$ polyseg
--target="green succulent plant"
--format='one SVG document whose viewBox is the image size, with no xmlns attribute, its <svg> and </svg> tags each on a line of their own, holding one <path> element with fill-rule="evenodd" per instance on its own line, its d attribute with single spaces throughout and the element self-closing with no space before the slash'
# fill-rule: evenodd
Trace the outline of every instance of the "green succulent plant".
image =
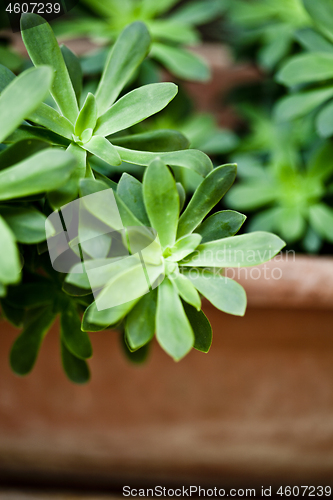
<svg viewBox="0 0 333 500">
<path fill-rule="evenodd" d="M 178 8 L 170 13 L 167 12 L 177 4 L 180 0 L 161 0 L 157 2 L 153 0 L 109 0 L 101 2 L 96 0 L 84 0 L 84 4 L 101 18 L 83 15 L 71 21 L 63 22 L 56 27 L 57 34 L 69 36 L 88 35 L 98 40 L 114 41 L 121 31 L 129 24 L 135 21 L 143 21 L 147 26 L 153 40 L 149 56 L 160 63 L 176 76 L 184 79 L 205 80 L 209 78 L 209 68 L 203 59 L 186 49 L 183 45 L 192 45 L 198 43 L 200 36 L 194 26 L 206 23 L 222 13 L 224 9 L 224 0 L 199 0 Z"/>
<path fill-rule="evenodd" d="M 314 27 L 301 30 L 295 35 L 306 51 L 287 60 L 278 73 L 276 78 L 278 82 L 290 88 L 291 93 L 277 102 L 275 111 L 277 118 L 282 121 L 288 121 L 310 114 L 314 116 L 318 134 L 322 137 L 331 137 L 333 133 L 333 120 L 332 116 L 333 106 L 333 74 L 332 70 L 333 52 L 333 8 L 330 1 L 322 0 L 314 1 L 304 0 L 303 3 L 314 23 Z"/>
<path fill-rule="evenodd" d="M 253 0 L 249 1 L 239 0 L 232 0 L 228 2 L 228 16 L 232 26 L 236 27 L 236 35 L 237 39 L 236 43 L 248 48 L 249 44 L 260 43 L 257 57 L 259 64 L 263 67 L 271 70 L 283 59 L 290 53 L 294 40 L 294 35 L 295 31 L 301 28 L 311 26 L 312 24 L 311 18 L 304 7 L 301 0 L 282 0 L 278 2 L 271 0 Z"/>
</svg>

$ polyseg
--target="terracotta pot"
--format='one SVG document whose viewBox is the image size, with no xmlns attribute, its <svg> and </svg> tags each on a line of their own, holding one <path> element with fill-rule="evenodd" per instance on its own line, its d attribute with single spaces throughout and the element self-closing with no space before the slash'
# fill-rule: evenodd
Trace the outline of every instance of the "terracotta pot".
<svg viewBox="0 0 333 500">
<path fill-rule="evenodd" d="M 123 485 L 196 484 L 230 487 L 299 484 L 331 484 L 333 468 L 333 259 L 297 257 L 295 261 L 271 262 L 270 271 L 280 266 L 283 275 L 277 280 L 248 276 L 244 284 L 249 292 L 249 308 L 244 318 L 234 317 L 221 313 L 206 303 L 204 308 L 214 328 L 213 347 L 208 355 L 194 351 L 179 363 L 175 363 L 155 344 L 148 364 L 141 367 L 130 366 L 119 348 L 116 331 L 91 334 L 95 355 L 91 361 L 92 382 L 84 387 L 76 386 L 67 381 L 60 367 L 58 329 L 57 324 L 45 339 L 37 364 L 32 374 L 22 380 L 11 373 L 8 364 L 8 351 L 18 331 L 1 323 L 0 404 L 0 478 L 15 481 L 22 480 L 47 484 L 72 483 L 116 488 Z"/>
</svg>

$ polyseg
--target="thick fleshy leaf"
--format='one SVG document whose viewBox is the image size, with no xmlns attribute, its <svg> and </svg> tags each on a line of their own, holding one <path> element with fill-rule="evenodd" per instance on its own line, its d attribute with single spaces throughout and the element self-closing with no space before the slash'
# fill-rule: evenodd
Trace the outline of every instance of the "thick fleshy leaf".
<svg viewBox="0 0 333 500">
<path fill-rule="evenodd" d="M 306 83 L 322 81 L 333 78 L 333 54 L 329 53 L 310 53 L 306 54 L 303 54 L 293 57 L 288 61 L 284 65 L 277 76 L 277 81 L 286 85 L 291 86 Z"/>
<path fill-rule="evenodd" d="M 167 257 L 168 261 L 175 262 L 179 262 L 177 261 L 184 259 L 188 255 L 194 251 L 200 243 L 202 238 L 199 234 L 189 234 L 177 240 L 177 241 L 172 247 L 167 249 L 163 256 Z"/>
<path fill-rule="evenodd" d="M 74 130 L 71 122 L 57 111 L 51 107 L 42 102 L 34 112 L 29 114 L 27 117 L 29 120 L 38 125 L 43 126 L 57 134 L 67 138 L 67 139 L 72 140 L 72 135 Z"/>
<path fill-rule="evenodd" d="M 315 30 L 311 28 L 305 28 L 296 32 L 295 35 L 296 40 L 307 50 L 313 52 L 324 52 L 333 53 L 333 44 L 331 43 Z"/>
<path fill-rule="evenodd" d="M 5 169 L 22 161 L 26 159 L 30 156 L 40 151 L 49 147 L 47 143 L 33 139 L 27 139 L 22 141 L 16 142 L 5 149 L 0 153 L 0 171 Z"/>
<path fill-rule="evenodd" d="M 79 111 L 76 97 L 70 77 L 61 51 L 51 27 L 41 16 L 31 13 L 21 15 L 21 25 L 22 37 L 30 57 L 35 66 L 48 65 L 52 67 L 54 71 L 54 79 L 51 89 L 51 93 L 63 115 L 73 123 L 75 122 Z"/>
<path fill-rule="evenodd" d="M 79 185 L 80 179 L 84 178 L 86 173 L 87 157 L 86 151 L 74 143 L 71 143 L 69 147 L 68 146 L 67 151 L 76 161 L 76 167 L 71 173 L 68 181 L 59 188 L 48 193 L 48 199 L 51 206 L 55 209 L 59 208 L 63 206 L 77 198 L 79 191 Z"/>
<path fill-rule="evenodd" d="M 0 267 L 0 282 L 4 284 L 16 283 L 19 281 L 21 268 L 19 254 L 18 250 L 16 246 L 15 239 L 14 235 L 10 228 L 1 215 L 0 217 L 0 238 L 1 244 Z"/>
<path fill-rule="evenodd" d="M 222 239 L 202 244 L 197 248 L 195 252 L 178 264 L 189 267 L 216 267 L 220 268 L 225 267 L 245 267 L 254 266 L 269 261 L 285 246 L 285 242 L 275 235 L 267 232 L 260 231 Z"/>
<path fill-rule="evenodd" d="M 246 220 L 246 216 L 237 212 L 229 210 L 218 212 L 207 218 L 201 225 L 196 228 L 195 233 L 201 234 L 202 238 L 201 244 L 203 243 L 220 239 L 227 237 L 234 236 L 239 230 L 245 221 Z"/>
<path fill-rule="evenodd" d="M 161 111 L 174 98 L 178 91 L 178 87 L 172 83 L 155 83 L 140 87 L 126 94 L 108 109 L 98 120 L 95 132 L 97 135 L 107 136 L 130 127 Z"/>
<path fill-rule="evenodd" d="M 126 338 L 130 348 L 134 350 L 138 349 L 151 341 L 155 333 L 155 321 L 157 301 L 157 288 L 143 297 L 139 301 L 130 312 L 127 317 L 125 326 Z"/>
<path fill-rule="evenodd" d="M 46 216 L 32 206 L 12 206 L 9 205 L 5 206 L 0 206 L 0 213 L 14 234 L 17 241 L 21 243 L 29 244 L 38 243 L 44 241 L 46 237 L 45 228 Z"/>
<path fill-rule="evenodd" d="M 185 204 L 186 198 L 186 192 L 183 186 L 180 182 L 177 182 L 176 185 L 178 193 L 180 204 L 180 212 L 181 212 Z"/>
<path fill-rule="evenodd" d="M 184 44 L 189 45 L 198 43 L 200 40 L 200 36 L 198 32 L 193 28 L 184 22 L 180 22 L 167 19 L 156 19 L 149 21 L 145 21 L 153 40 L 163 42 L 170 42 L 173 44 Z"/>
<path fill-rule="evenodd" d="M 36 310 L 33 317 L 23 331 L 15 341 L 10 352 L 10 364 L 13 371 L 17 374 L 23 376 L 28 374 L 32 369 L 35 363 L 44 337 L 55 319 L 55 315 L 51 309 L 45 308 Z"/>
<path fill-rule="evenodd" d="M 310 207 L 309 213 L 310 222 L 316 232 L 327 240 L 333 243 L 333 209 L 322 203 Z"/>
<path fill-rule="evenodd" d="M 121 346 L 126 357 L 131 363 L 139 365 L 145 363 L 149 355 L 150 351 L 150 343 L 147 344 L 138 349 L 132 349 L 129 344 L 126 336 L 121 330 L 120 334 L 120 338 Z"/>
<path fill-rule="evenodd" d="M 177 292 L 169 279 L 166 278 L 161 284 L 158 289 L 158 294 L 156 320 L 156 336 L 159 343 L 164 350 L 177 361 L 184 357 L 192 348 L 195 340 L 193 331 L 189 321 L 186 315 L 181 301 Z"/>
<path fill-rule="evenodd" d="M 176 10 L 167 17 L 174 21 L 183 22 L 187 24 L 194 25 L 198 25 L 206 23 L 213 20 L 224 12 L 226 8 L 226 3 L 220 0 L 197 0 L 184 5 Z"/>
<path fill-rule="evenodd" d="M 185 302 L 183 302 L 183 306 L 186 314 L 191 325 L 194 333 L 195 338 L 194 347 L 195 349 L 205 353 L 208 353 L 212 343 L 213 334 L 211 326 L 208 319 L 203 312 L 198 310 Z"/>
<path fill-rule="evenodd" d="M 82 85 L 83 75 L 81 66 L 80 61 L 76 55 L 67 47 L 62 44 L 60 48 L 71 80 L 76 96 L 78 104 L 80 101 L 82 90 Z"/>
<path fill-rule="evenodd" d="M 0 64 L 0 93 L 4 92 L 3 91 L 16 77 L 14 73 L 4 65 Z"/>
<path fill-rule="evenodd" d="M 178 77 L 186 80 L 207 81 L 210 77 L 210 70 L 205 60 L 191 52 L 185 50 L 178 47 L 175 47 L 156 42 L 152 44 L 152 48 L 150 54 L 151 57 L 156 59 L 172 73 Z"/>
<path fill-rule="evenodd" d="M 68 378 L 73 382 L 79 384 L 84 384 L 88 382 L 90 378 L 90 371 L 86 361 L 75 356 L 72 353 L 67 347 L 64 341 L 61 339 L 61 354 L 62 364 L 65 372 Z"/>
<path fill-rule="evenodd" d="M 81 330 L 81 322 L 80 317 L 74 304 L 70 300 L 63 305 L 61 316 L 61 337 L 68 350 L 75 356 L 82 359 L 89 359 L 92 355 L 92 347 L 88 334 Z"/>
<path fill-rule="evenodd" d="M 333 136 L 333 102 L 331 101 L 324 107 L 318 115 L 316 121 L 316 125 L 317 131 L 321 137 L 325 137 L 325 138 Z"/>
<path fill-rule="evenodd" d="M 183 167 L 190 169 L 205 177 L 213 168 L 212 163 L 208 156 L 200 151 L 191 149 L 178 151 L 166 152 L 148 152 L 126 149 L 115 145 L 115 147 L 121 158 L 124 162 L 132 163 L 140 165 L 147 166 L 155 159 L 161 159 L 166 165 Z"/>
<path fill-rule="evenodd" d="M 310 90 L 290 95 L 283 98 L 279 101 L 275 107 L 274 113 L 277 120 L 286 121 L 303 116 L 309 113 L 329 99 L 333 97 L 333 87 L 326 88 L 315 90 Z"/>
<path fill-rule="evenodd" d="M 149 221 L 144 203 L 143 194 L 143 188 L 142 183 L 132 176 L 124 172 L 118 184 L 117 193 L 118 195 L 135 216 L 140 220 L 143 225 L 149 226 Z"/>
<path fill-rule="evenodd" d="M 126 84 L 144 59 L 148 53 L 150 46 L 150 35 L 145 25 L 140 22 L 134 22 L 125 28 L 118 38 L 111 50 L 98 88 L 96 93 L 99 115 L 103 114 L 115 101 Z"/>
<path fill-rule="evenodd" d="M 219 275 L 217 275 L 206 270 L 200 270 L 194 269 L 185 274 L 188 278 L 202 295 L 203 295 L 216 307 L 220 310 L 227 313 L 239 316 L 243 316 L 245 313 L 247 302 L 245 291 L 242 286 L 232 279 Z"/>
<path fill-rule="evenodd" d="M 190 233 L 198 226 L 210 211 L 222 198 L 229 189 L 235 180 L 237 168 L 235 164 L 219 166 L 211 172 L 199 185 L 189 203 L 180 218 L 179 223 L 177 236 L 180 237 Z"/>
<path fill-rule="evenodd" d="M 332 0 L 316 0 L 315 2 L 312 0 L 303 0 L 304 5 L 311 17 L 321 31 L 333 42 L 333 5 Z"/>
<path fill-rule="evenodd" d="M 105 138 L 101 136 L 95 135 L 90 140 L 90 141 L 82 145 L 83 148 L 100 158 L 109 164 L 114 166 L 121 165 L 122 161 L 116 148 Z"/>
<path fill-rule="evenodd" d="M 97 119 L 97 105 L 96 100 L 94 95 L 89 92 L 75 123 L 75 134 L 80 137 L 86 129 L 90 129 L 94 130 L 96 125 Z"/>
<path fill-rule="evenodd" d="M 5 297 L 6 293 L 6 286 L 4 284 L 0 282 L 0 298 Z M 5 311 L 2 311 L 7 320 L 10 321 L 7 317 Z M 3 307 L 2 303 L 0 303 L 2 308 L 3 308 Z"/>
<path fill-rule="evenodd" d="M 306 230 L 306 222 L 304 217 L 301 211 L 294 208 L 289 208 L 281 208 L 279 212 L 279 216 L 276 222 L 276 227 L 278 228 L 278 232 L 286 241 L 291 242 L 297 241 L 299 239 L 303 236 Z"/>
<path fill-rule="evenodd" d="M 0 143 L 9 136 L 21 123 L 27 117 L 38 107 L 45 97 L 49 90 L 52 82 L 53 76 L 51 69 L 44 66 L 39 68 L 32 68 L 26 71 L 16 78 L 5 88 L 0 97 L 0 114 L 1 118 L 0 127 Z"/>
<path fill-rule="evenodd" d="M 174 130 L 156 130 L 154 131 L 120 137 L 114 137 L 110 138 L 113 144 L 125 148 L 143 151 L 158 152 L 164 152 L 177 151 L 189 148 L 189 140 L 181 133 Z"/>
<path fill-rule="evenodd" d="M 34 127 L 27 125 L 22 125 L 18 128 L 3 142 L 11 144 L 20 141 L 29 140 L 33 140 L 44 141 L 51 145 L 55 145 L 63 147 L 68 147 L 70 144 L 70 140 L 51 131 L 41 127 L 35 126 Z"/>
<path fill-rule="evenodd" d="M 4 200 L 32 195 L 53 189 L 60 186 L 67 181 L 76 165 L 74 157 L 67 152 L 55 149 L 47 149 L 32 156 L 16 165 L 6 169 L 0 172 L 0 200 Z"/>
<path fill-rule="evenodd" d="M 201 308 L 201 300 L 199 295 L 196 289 L 192 283 L 185 275 L 179 273 L 172 276 L 171 280 L 181 298 L 187 303 L 193 306 L 198 312 Z"/>
<path fill-rule="evenodd" d="M 115 325 L 127 315 L 132 308 L 133 308 L 140 298 L 137 299 L 124 304 L 107 309 L 102 310 L 98 310 L 95 302 L 92 303 L 86 310 L 83 317 L 82 326 L 82 331 L 89 331 L 89 324 L 100 325 L 106 327 L 110 325 Z"/>
<path fill-rule="evenodd" d="M 157 231 L 162 247 L 171 246 L 175 243 L 179 212 L 179 199 L 175 181 L 168 167 L 161 160 L 155 159 L 146 170 L 143 181 L 144 202 L 149 219 L 153 228 Z"/>
<path fill-rule="evenodd" d="M 227 205 L 244 210 L 253 210 L 275 201 L 279 194 L 278 187 L 271 182 L 263 181 L 260 179 L 255 182 L 246 182 L 236 185 L 227 195 L 225 200 Z"/>
</svg>

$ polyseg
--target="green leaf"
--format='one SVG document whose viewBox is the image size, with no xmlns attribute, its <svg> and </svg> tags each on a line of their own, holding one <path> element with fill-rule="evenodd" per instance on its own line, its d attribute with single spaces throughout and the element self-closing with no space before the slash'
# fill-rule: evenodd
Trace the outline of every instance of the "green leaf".
<svg viewBox="0 0 333 500">
<path fill-rule="evenodd" d="M 311 17 L 313 21 L 324 34 L 333 42 L 333 4 L 332 0 L 315 0 L 317 1 L 309 0 L 303 0 L 304 5 Z"/>
<path fill-rule="evenodd" d="M 178 273 L 179 274 L 172 275 L 170 279 L 175 287 L 176 291 L 185 302 L 193 306 L 198 312 L 201 308 L 201 300 L 199 295 L 196 289 L 192 283 L 184 274 Z"/>
<path fill-rule="evenodd" d="M 124 29 L 111 49 L 105 68 L 96 93 L 96 97 L 99 111 L 99 114 L 103 114 L 115 101 L 126 84 L 144 59 L 148 53 L 150 46 L 150 35 L 145 25 L 140 22 L 134 22 Z"/>
<path fill-rule="evenodd" d="M 117 193 L 122 200 L 140 222 L 145 225 L 149 227 L 149 221 L 145 207 L 144 203 L 143 194 L 143 187 L 141 183 L 131 175 L 124 173 L 121 177 L 117 189 Z"/>
<path fill-rule="evenodd" d="M 157 303 L 157 288 L 143 297 L 139 301 L 130 312 L 127 317 L 125 325 L 126 339 L 131 349 L 136 350 L 150 342 L 154 336 L 155 330 L 155 319 Z"/>
<path fill-rule="evenodd" d="M 265 181 L 258 180 L 254 183 L 251 178 L 251 182 L 246 182 L 237 185 L 227 194 L 225 202 L 229 205 L 243 210 L 253 210 L 261 207 L 275 201 L 278 195 L 278 187 L 272 183 Z"/>
<path fill-rule="evenodd" d="M 2 283 L 0 281 L 0 297 L 5 297 L 7 290 L 6 291 L 6 286 Z M 5 318 L 6 316 L 6 315 L 4 311 L 3 311 Z M 8 321 L 11 321 L 8 319 L 7 317 Z"/>
<path fill-rule="evenodd" d="M 167 257 L 168 261 L 175 262 L 179 262 L 177 261 L 184 259 L 188 255 L 194 251 L 200 243 L 202 238 L 199 234 L 189 234 L 177 240 L 175 244 L 171 248 L 167 248 L 165 253 L 165 257 Z"/>
<path fill-rule="evenodd" d="M 324 238 L 332 243 L 333 241 L 333 209 L 329 207 L 323 203 L 321 203 L 310 207 L 309 212 L 310 223 L 316 231 L 320 235 Z"/>
<path fill-rule="evenodd" d="M 50 68 L 44 66 L 39 68 L 32 68 L 24 72 L 10 83 L 1 94 L 0 99 L 0 114 L 1 118 L 0 129 L 0 143 L 9 136 L 21 123 L 27 117 L 38 107 L 45 97 L 51 85 L 53 76 Z"/>
<path fill-rule="evenodd" d="M 206 23 L 213 20 L 221 15 L 226 9 L 226 3 L 220 0 L 198 0 L 184 5 L 173 12 L 172 11 L 171 15 L 167 18 L 173 21 L 178 21 L 190 25 L 198 25 Z"/>
<path fill-rule="evenodd" d="M 19 253 L 15 242 L 15 238 L 13 233 L 3 218 L 0 215 L 0 238 L 1 244 L 0 267 L 0 282 L 3 284 L 17 283 L 19 281 L 20 277 L 21 264 L 20 263 Z"/>
<path fill-rule="evenodd" d="M 16 78 L 15 74 L 9 69 L 1 64 L 0 65 L 0 93 L 2 93 L 5 88 Z"/>
<path fill-rule="evenodd" d="M 67 151 L 76 161 L 76 168 L 71 173 L 68 181 L 56 190 L 53 190 L 48 193 L 48 200 L 52 208 L 57 209 L 63 206 L 77 198 L 79 191 L 79 183 L 81 179 L 83 179 L 86 173 L 87 163 L 87 155 L 86 151 L 74 143 L 71 143 L 67 150 Z"/>
<path fill-rule="evenodd" d="M 195 349 L 205 353 L 208 353 L 212 343 L 213 334 L 211 326 L 208 319 L 202 311 L 198 311 L 195 307 L 193 307 L 185 302 L 184 301 L 183 306 L 186 314 L 193 330 L 195 338 L 194 347 Z"/>
<path fill-rule="evenodd" d="M 179 223 L 177 236 L 179 237 L 191 233 L 202 221 L 210 211 L 222 198 L 234 182 L 236 175 L 236 165 L 232 164 L 218 167 L 211 172 L 201 183 L 196 190 L 188 205 L 180 218 Z"/>
<path fill-rule="evenodd" d="M 333 97 L 333 87 L 323 88 L 324 89 L 306 91 L 290 95 L 283 98 L 277 103 L 274 110 L 275 118 L 280 121 L 288 121 L 305 115 L 309 113 L 329 99 Z"/>
<path fill-rule="evenodd" d="M 124 353 L 127 359 L 132 363 L 138 365 L 145 363 L 148 357 L 150 350 L 150 345 L 149 343 L 138 349 L 134 350 L 130 347 L 126 336 L 121 332 L 120 336 L 121 344 Z"/>
<path fill-rule="evenodd" d="M 161 284 L 158 289 L 158 294 L 156 320 L 156 336 L 159 343 L 164 350 L 177 361 L 184 357 L 191 349 L 194 343 L 194 334 L 189 321 L 186 315 L 181 301 L 175 289 L 167 277 Z"/>
<path fill-rule="evenodd" d="M 220 239 L 227 237 L 234 236 L 239 230 L 245 221 L 246 220 L 246 216 L 237 212 L 229 210 L 218 212 L 207 218 L 201 225 L 196 228 L 195 233 L 201 234 L 202 238 L 201 244 L 203 243 Z"/>
<path fill-rule="evenodd" d="M 333 136 L 333 100 L 324 107 L 318 115 L 316 121 L 316 127 L 317 131 L 320 136 L 325 138 Z"/>
<path fill-rule="evenodd" d="M 83 316 L 82 327 L 82 331 L 93 331 L 88 329 L 90 325 L 100 325 L 106 327 L 110 325 L 115 325 L 127 315 L 132 308 L 133 308 L 140 298 L 139 298 L 124 304 L 107 309 L 101 310 L 100 311 L 97 309 L 96 302 L 93 302 L 86 310 Z"/>
<path fill-rule="evenodd" d="M 306 49 L 313 52 L 326 52 L 333 53 L 333 44 L 331 43 L 316 31 L 311 28 L 305 28 L 295 32 L 295 36 L 296 40 Z"/>
<path fill-rule="evenodd" d="M 202 244 L 196 250 L 196 251 L 183 261 L 178 264 L 189 267 L 245 267 L 254 266 L 265 262 L 271 259 L 286 245 L 277 235 L 261 231 L 252 233 L 230 237 Z"/>
<path fill-rule="evenodd" d="M 0 213 L 14 234 L 17 241 L 21 243 L 29 244 L 38 243 L 44 241 L 46 237 L 45 226 L 46 216 L 40 212 L 35 208 L 31 206 L 0 206 Z"/>
<path fill-rule="evenodd" d="M 147 166 L 155 159 L 160 159 L 166 164 L 171 166 L 177 166 L 187 168 L 192 170 L 204 177 L 212 170 L 213 166 L 209 157 L 200 151 L 191 149 L 178 151 L 152 153 L 154 152 L 146 152 L 127 149 L 116 146 L 115 147 L 121 158 L 124 162 L 133 163 L 139 165 Z"/>
<path fill-rule="evenodd" d="M 86 129 L 90 129 L 94 130 L 97 122 L 97 104 L 94 95 L 89 92 L 75 123 L 75 134 L 80 137 Z"/>
<path fill-rule="evenodd" d="M 306 223 L 301 211 L 293 208 L 284 208 L 280 210 L 278 220 L 277 218 L 276 224 L 279 230 L 279 234 L 288 242 L 293 242 L 298 240 L 304 235 L 306 228 Z"/>
<path fill-rule="evenodd" d="M 157 231 L 162 247 L 171 246 L 175 243 L 177 229 L 179 210 L 179 199 L 175 181 L 168 167 L 161 160 L 155 159 L 146 169 L 143 181 L 143 190 L 145 207 L 152 227 Z"/>
<path fill-rule="evenodd" d="M 13 371 L 18 375 L 23 376 L 28 374 L 33 368 L 35 363 L 43 340 L 50 327 L 54 321 L 55 315 L 51 309 L 44 308 L 36 310 L 31 320 L 24 329 L 23 331 L 15 341 L 11 349 L 10 356 L 10 364 Z"/>
<path fill-rule="evenodd" d="M 0 200 L 5 200 L 32 195 L 53 189 L 60 186 L 67 181 L 72 171 L 76 166 L 73 156 L 63 150 L 47 149 L 34 155 L 12 167 L 6 169 L 0 173 Z"/>
<path fill-rule="evenodd" d="M 210 70 L 205 60 L 191 52 L 180 48 L 167 45 L 161 43 L 153 42 L 150 57 L 156 59 L 173 74 L 178 77 L 185 80 L 206 81 L 210 78 Z"/>
<path fill-rule="evenodd" d="M 292 57 L 291 59 L 287 61 L 277 75 L 277 81 L 288 86 L 313 82 L 320 82 L 328 79 L 333 78 L 333 54 L 329 53 L 309 53 Z"/>
<path fill-rule="evenodd" d="M 50 25 L 39 15 L 31 13 L 21 15 L 21 24 L 22 38 L 32 62 L 36 66 L 47 65 L 51 66 L 54 72 L 54 79 L 51 89 L 51 93 L 61 112 L 68 120 L 74 124 L 79 111 L 75 93 L 62 53 Z M 38 90 L 37 84 L 35 89 Z"/>
<path fill-rule="evenodd" d="M 42 102 L 34 112 L 29 114 L 27 117 L 29 120 L 36 124 L 47 128 L 55 133 L 67 138 L 67 139 L 72 140 L 73 129 L 73 125 L 68 119 L 61 115 L 56 110 Z"/>
<path fill-rule="evenodd" d="M 62 364 L 65 372 L 68 378 L 73 382 L 79 384 L 83 384 L 87 383 L 90 379 L 90 371 L 86 361 L 78 358 L 71 353 L 68 349 L 65 343 L 61 340 L 61 352 Z"/>
<path fill-rule="evenodd" d="M 3 170 L 24 160 L 28 157 L 48 147 L 48 144 L 42 141 L 37 140 L 33 139 L 27 139 L 15 143 L 9 146 L 4 150 L 0 152 L 0 170 Z"/>
<path fill-rule="evenodd" d="M 114 145 L 120 146 L 124 148 L 153 152 L 167 152 L 188 149 L 189 145 L 188 139 L 180 132 L 173 130 L 154 130 L 156 131 L 147 132 L 119 137 L 115 136 L 110 139 Z"/>
<path fill-rule="evenodd" d="M 176 185 L 178 193 L 180 204 L 180 212 L 181 212 L 185 204 L 186 198 L 186 192 L 183 186 L 180 182 L 177 182 Z"/>
<path fill-rule="evenodd" d="M 82 145 L 83 148 L 100 158 L 109 164 L 114 166 L 121 165 L 122 161 L 116 148 L 105 138 L 101 136 L 95 135 L 86 143 Z"/>
<path fill-rule="evenodd" d="M 61 45 L 60 49 L 63 57 L 71 80 L 75 93 L 78 104 L 80 101 L 82 90 L 82 85 L 83 75 L 81 66 L 80 61 L 76 55 L 67 47 L 65 45 Z"/>
<path fill-rule="evenodd" d="M 155 19 L 150 21 L 145 21 L 153 40 L 163 42 L 180 45 L 179 44 L 189 45 L 196 44 L 200 41 L 200 36 L 198 32 L 192 27 L 187 24 L 180 22 L 167 19 Z"/>
<path fill-rule="evenodd" d="M 41 127 L 26 125 L 22 125 L 9 136 L 7 138 L 4 142 L 7 143 L 14 143 L 19 141 L 28 140 L 32 140 L 45 141 L 51 145 L 55 145 L 64 147 L 68 147 L 70 143 L 69 139 L 66 138 L 54 133 L 51 131 Z"/>
<path fill-rule="evenodd" d="M 188 278 L 202 295 L 203 295 L 218 309 L 226 313 L 239 316 L 243 316 L 245 313 L 247 302 L 245 291 L 242 286 L 232 279 L 219 275 L 217 275 L 206 270 L 200 270 L 193 269 L 193 270 L 185 274 Z"/>
<path fill-rule="evenodd" d="M 81 321 L 78 313 L 76 307 L 73 302 L 69 301 L 64 303 L 64 307 L 62 308 L 61 319 L 61 337 L 68 350 L 76 357 L 82 359 L 89 359 L 92 355 L 92 347 L 88 334 L 81 330 Z"/>
<path fill-rule="evenodd" d="M 98 120 L 95 133 L 104 136 L 112 134 L 130 127 L 161 111 L 174 98 L 178 91 L 178 87 L 172 83 L 155 83 L 140 87 L 126 94 L 108 109 Z"/>
</svg>

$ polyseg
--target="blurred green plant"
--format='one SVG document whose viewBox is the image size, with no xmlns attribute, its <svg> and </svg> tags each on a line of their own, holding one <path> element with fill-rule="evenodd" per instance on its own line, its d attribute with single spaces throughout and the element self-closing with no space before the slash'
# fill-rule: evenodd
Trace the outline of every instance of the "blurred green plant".
<svg viewBox="0 0 333 500">
<path fill-rule="evenodd" d="M 225 5 L 224 0 L 199 0 L 189 3 L 169 12 L 180 0 L 109 0 L 101 2 L 97 0 L 84 0 L 84 4 L 99 17 L 95 17 L 82 14 L 77 18 L 59 23 L 56 27 L 56 34 L 68 37 L 87 35 L 100 43 L 113 43 L 121 31 L 129 24 L 135 21 L 143 21 L 147 26 L 153 41 L 149 55 L 176 76 L 183 79 L 203 81 L 209 79 L 209 69 L 204 59 L 185 48 L 185 46 L 197 44 L 201 39 L 196 26 L 206 23 L 219 16 L 224 11 Z M 99 58 L 103 62 L 104 53 L 93 54 L 93 59 Z M 98 69 L 99 65 L 91 59 L 90 68 Z"/>
<path fill-rule="evenodd" d="M 271 70 L 275 68 L 277 64 L 289 54 L 294 42 L 294 34 L 297 29 L 313 25 L 311 19 L 304 7 L 301 0 L 252 0 L 248 1 L 240 0 L 228 0 L 227 16 L 232 27 L 235 31 L 234 36 L 235 45 L 247 50 L 255 45 L 259 45 L 257 56 L 258 64 L 266 69 Z"/>
<path fill-rule="evenodd" d="M 251 231 L 260 229 L 276 232 L 291 245 L 300 240 L 304 249 L 309 252 L 318 252 L 324 240 L 333 243 L 333 210 L 328 203 L 329 193 L 333 193 L 333 147 L 329 144 L 314 144 L 311 120 L 299 121 L 294 125 L 277 123 L 272 118 L 249 108 L 248 114 L 251 118 L 253 127 L 252 132 L 241 143 L 239 154 L 235 159 L 239 166 L 239 175 L 240 181 L 226 197 L 226 203 L 230 206 L 242 210 L 257 211 L 251 218 L 247 228 Z"/>
<path fill-rule="evenodd" d="M 310 113 L 314 115 L 318 134 L 322 137 L 331 137 L 333 133 L 333 73 L 332 69 L 333 55 L 333 7 L 330 1 L 324 0 L 317 0 L 313 2 L 309 0 L 304 0 L 304 5 L 313 20 L 315 27 L 299 31 L 296 36 L 307 52 L 290 58 L 282 67 L 276 77 L 278 82 L 290 87 L 291 94 L 283 98 L 277 103 L 275 112 L 277 119 L 284 121 L 302 117 Z"/>
</svg>

